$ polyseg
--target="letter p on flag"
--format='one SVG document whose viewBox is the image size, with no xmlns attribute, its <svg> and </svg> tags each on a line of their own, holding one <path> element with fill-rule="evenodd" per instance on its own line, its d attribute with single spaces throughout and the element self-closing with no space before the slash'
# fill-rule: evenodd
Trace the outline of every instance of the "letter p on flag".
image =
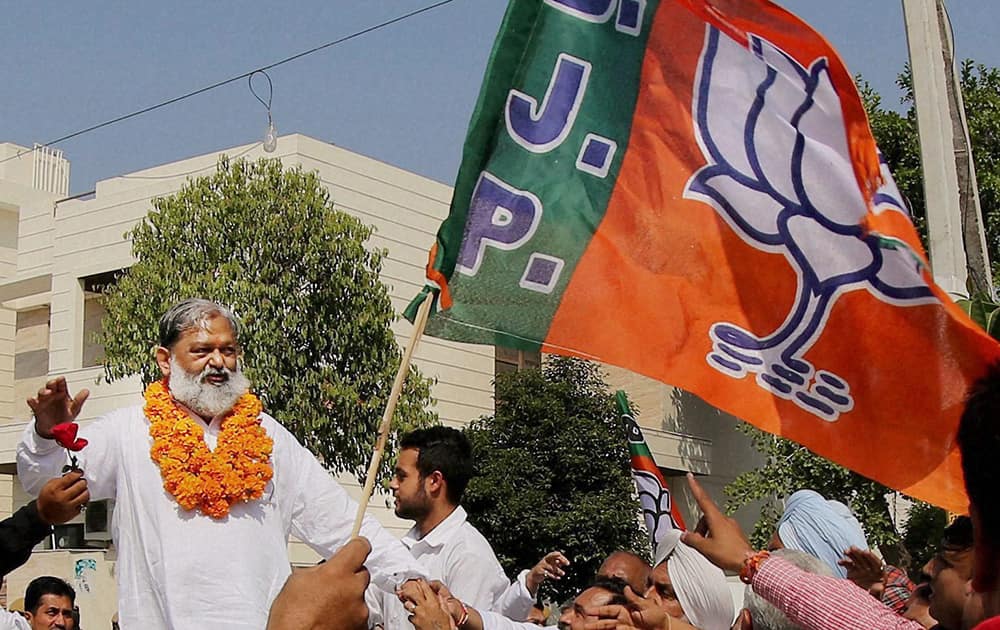
<svg viewBox="0 0 1000 630">
<path fill-rule="evenodd" d="M 527 242 L 536 231 L 542 215 L 542 203 L 537 197 L 529 192 L 512 187 L 485 171 L 480 176 L 471 200 L 466 228 L 456 267 L 460 273 L 471 276 L 476 275 L 485 255 L 485 250 L 488 245 L 503 250 L 514 250 Z"/>
</svg>

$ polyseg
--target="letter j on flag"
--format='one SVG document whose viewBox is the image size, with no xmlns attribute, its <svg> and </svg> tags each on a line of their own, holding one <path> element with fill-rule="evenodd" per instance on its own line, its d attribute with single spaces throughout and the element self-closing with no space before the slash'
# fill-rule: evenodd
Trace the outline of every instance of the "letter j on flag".
<svg viewBox="0 0 1000 630">
<path fill-rule="evenodd" d="M 850 73 L 825 39 L 789 12 L 766 0 L 511 0 L 500 29 L 472 119 L 449 215 L 440 228 L 427 266 L 428 288 L 408 309 L 432 292 L 436 301 L 426 332 L 437 337 L 584 357 L 625 368 L 691 391 L 717 407 L 898 490 L 958 512 L 966 508 L 955 435 L 967 388 L 1000 355 L 997 344 L 962 313 L 931 279 L 926 257 L 907 211 L 875 144 Z"/>
</svg>

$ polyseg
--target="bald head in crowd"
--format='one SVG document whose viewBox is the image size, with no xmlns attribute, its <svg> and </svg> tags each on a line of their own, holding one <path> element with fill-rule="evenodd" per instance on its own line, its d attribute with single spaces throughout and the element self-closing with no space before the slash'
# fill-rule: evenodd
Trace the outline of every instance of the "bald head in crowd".
<svg viewBox="0 0 1000 630">
<path fill-rule="evenodd" d="M 641 594 L 647 589 L 651 567 L 647 561 L 638 555 L 628 551 L 621 550 L 611 553 L 597 571 L 597 575 L 621 578 L 636 594 Z"/>
</svg>

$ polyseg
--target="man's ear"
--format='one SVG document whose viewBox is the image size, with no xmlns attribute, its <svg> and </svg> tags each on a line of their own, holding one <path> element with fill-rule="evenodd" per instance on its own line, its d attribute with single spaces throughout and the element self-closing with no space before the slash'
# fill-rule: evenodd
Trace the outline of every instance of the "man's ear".
<svg viewBox="0 0 1000 630">
<path fill-rule="evenodd" d="M 156 361 L 161 370 L 161 374 L 165 377 L 170 377 L 170 350 L 162 346 L 156 347 L 155 355 Z"/>
<path fill-rule="evenodd" d="M 442 473 L 436 470 L 425 477 L 428 492 L 435 496 L 444 490 L 445 482 Z"/>
<path fill-rule="evenodd" d="M 977 508 L 974 504 L 970 504 L 970 516 L 973 522 L 974 542 L 974 564 L 972 586 L 974 591 L 981 593 L 995 591 L 1000 581 L 1000 550 L 996 542 L 992 541 L 983 528 L 980 516 Z"/>
</svg>

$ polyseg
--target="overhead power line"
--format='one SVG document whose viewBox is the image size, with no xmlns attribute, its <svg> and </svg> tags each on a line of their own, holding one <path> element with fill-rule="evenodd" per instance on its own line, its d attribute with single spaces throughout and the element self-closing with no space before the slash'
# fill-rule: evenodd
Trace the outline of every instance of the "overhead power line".
<svg viewBox="0 0 1000 630">
<path fill-rule="evenodd" d="M 269 70 L 326 49 L 349 41 L 448 4 L 455 0 L 441 0 L 435 3 L 352 33 L 345 36 L 260 67 L 164 101 L 65 135 L 38 146 L 53 146 L 65 141 L 153 111 L 249 77 L 256 72 Z M 34 152 L 34 148 L 0 160 L 0 164 Z"/>
</svg>

